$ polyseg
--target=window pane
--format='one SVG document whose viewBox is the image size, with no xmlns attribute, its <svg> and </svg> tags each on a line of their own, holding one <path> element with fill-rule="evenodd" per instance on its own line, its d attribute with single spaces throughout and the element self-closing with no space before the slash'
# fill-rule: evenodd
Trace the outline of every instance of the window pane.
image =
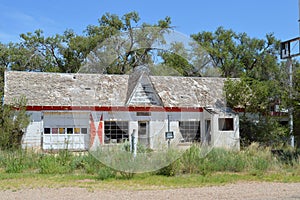
<svg viewBox="0 0 300 200">
<path fill-rule="evenodd" d="M 80 134 L 80 128 L 74 128 L 74 133 L 76 134 Z"/>
<path fill-rule="evenodd" d="M 65 132 L 65 128 L 59 128 L 59 132 L 60 134 L 64 134 Z"/>
<path fill-rule="evenodd" d="M 180 122 L 179 123 L 179 128 L 183 138 L 182 141 L 183 142 L 200 142 L 200 122 L 198 121 L 182 121 Z"/>
<path fill-rule="evenodd" d="M 81 128 L 81 133 L 83 134 L 87 134 L 87 128 Z"/>
<path fill-rule="evenodd" d="M 233 131 L 234 129 L 234 125 L 233 121 L 234 122 L 233 118 L 219 118 L 218 123 L 219 121 L 219 130 L 222 131 Z"/>
<path fill-rule="evenodd" d="M 44 134 L 50 134 L 50 130 L 52 129 L 48 128 L 44 128 Z"/>
<path fill-rule="evenodd" d="M 67 134 L 73 134 L 73 128 L 67 128 Z"/>
<path fill-rule="evenodd" d="M 128 137 L 128 122 L 126 121 L 105 121 L 104 123 L 105 143 L 120 143 L 125 141 Z"/>
<path fill-rule="evenodd" d="M 52 128 L 52 134 L 58 134 L 58 128 Z"/>
</svg>

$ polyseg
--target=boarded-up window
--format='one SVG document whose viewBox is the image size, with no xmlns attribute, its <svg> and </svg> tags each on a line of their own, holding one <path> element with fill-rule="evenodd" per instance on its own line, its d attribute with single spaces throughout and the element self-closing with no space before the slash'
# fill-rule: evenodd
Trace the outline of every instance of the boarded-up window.
<svg viewBox="0 0 300 200">
<path fill-rule="evenodd" d="M 233 131 L 234 129 L 234 122 L 233 118 L 219 118 L 218 123 L 219 121 L 219 130 L 222 131 Z"/>
</svg>

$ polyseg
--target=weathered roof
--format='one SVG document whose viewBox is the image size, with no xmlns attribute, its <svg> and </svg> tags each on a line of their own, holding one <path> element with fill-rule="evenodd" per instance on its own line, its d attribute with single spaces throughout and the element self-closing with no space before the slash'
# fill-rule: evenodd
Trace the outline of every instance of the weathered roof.
<svg viewBox="0 0 300 200">
<path fill-rule="evenodd" d="M 27 105 L 32 106 L 126 106 L 129 97 L 131 96 L 138 79 L 134 78 L 134 84 L 130 84 L 129 75 L 115 75 L 93 74 L 77 74 L 55 73 L 32 72 L 7 71 L 5 74 L 5 85 L 4 104 L 13 104 L 16 99 L 25 96 L 27 100 Z M 168 107 L 199 107 L 212 106 L 224 102 L 223 89 L 225 79 L 221 78 L 185 77 L 157 76 L 150 76 L 150 80 L 153 88 L 162 102 L 163 106 Z"/>
</svg>

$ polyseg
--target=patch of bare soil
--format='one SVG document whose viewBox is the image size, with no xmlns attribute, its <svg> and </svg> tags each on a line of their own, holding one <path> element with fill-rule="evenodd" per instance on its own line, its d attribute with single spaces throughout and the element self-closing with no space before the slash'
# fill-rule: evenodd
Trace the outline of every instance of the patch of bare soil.
<svg viewBox="0 0 300 200">
<path fill-rule="evenodd" d="M 193 188 L 186 188 L 162 190 L 116 190 L 113 191 L 101 190 L 90 191 L 84 188 L 67 187 L 58 189 L 50 188 L 25 189 L 14 191 L 9 190 L 5 191 L 0 191 L 0 199 L 7 200 L 15 199 L 16 200 L 49 199 L 62 199 L 66 200 L 87 199 L 96 199 L 121 200 L 126 199 L 130 200 L 143 199 L 151 200 L 166 199 L 185 199 L 216 200 L 214 199 L 223 200 L 238 200 L 242 199 L 251 200 L 300 200 L 300 183 L 267 183 L 247 182 L 245 183 L 229 184 L 222 186 L 217 186 Z"/>
</svg>

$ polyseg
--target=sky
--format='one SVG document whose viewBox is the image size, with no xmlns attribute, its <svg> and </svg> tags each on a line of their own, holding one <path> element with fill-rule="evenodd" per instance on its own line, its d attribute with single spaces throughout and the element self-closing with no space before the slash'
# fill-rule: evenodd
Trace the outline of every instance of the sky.
<svg viewBox="0 0 300 200">
<path fill-rule="evenodd" d="M 132 11 L 137 11 L 141 18 L 140 23 L 145 22 L 152 24 L 170 15 L 174 30 L 186 35 L 195 34 L 204 31 L 214 32 L 218 27 L 222 26 L 226 29 L 231 29 L 237 33 L 246 33 L 249 37 L 263 39 L 267 33 L 273 33 L 276 38 L 285 41 L 299 36 L 299 9 L 297 0 L 191 0 L 117 0 L 25 0 L 0 0 L 0 43 L 21 42 L 19 35 L 23 33 L 32 32 L 38 29 L 43 30 L 46 36 L 52 36 L 56 34 L 61 34 L 68 29 L 73 29 L 78 35 L 82 35 L 88 25 L 97 25 L 99 18 L 106 13 L 116 14 L 120 16 Z"/>
</svg>

